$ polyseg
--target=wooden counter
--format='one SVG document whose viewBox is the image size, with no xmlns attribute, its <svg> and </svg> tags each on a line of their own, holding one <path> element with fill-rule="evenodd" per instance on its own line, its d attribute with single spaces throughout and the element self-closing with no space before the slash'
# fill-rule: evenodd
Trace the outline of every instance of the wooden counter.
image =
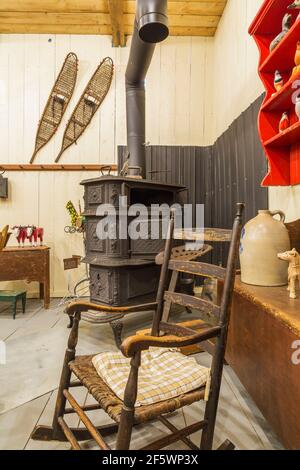
<svg viewBox="0 0 300 470">
<path fill-rule="evenodd" d="M 300 341 L 300 292 L 297 300 L 289 299 L 288 287 L 270 288 L 251 286 L 241 283 L 239 276 L 236 282 L 232 313 L 230 325 L 226 359 L 233 369 L 285 447 L 289 449 L 300 449 L 300 344 L 295 350 L 295 341 Z M 293 353 L 299 364 L 294 364 L 292 360 Z"/>
<path fill-rule="evenodd" d="M 49 256 L 50 248 L 46 246 L 32 247 L 26 247 L 22 248 L 16 247 L 7 247 L 0 252 L 0 281 L 6 281 L 23 280 L 29 282 L 36 281 L 40 283 L 40 298 L 44 298 L 44 305 L 45 309 L 49 309 L 50 297 L 50 284 L 49 261 Z"/>
</svg>

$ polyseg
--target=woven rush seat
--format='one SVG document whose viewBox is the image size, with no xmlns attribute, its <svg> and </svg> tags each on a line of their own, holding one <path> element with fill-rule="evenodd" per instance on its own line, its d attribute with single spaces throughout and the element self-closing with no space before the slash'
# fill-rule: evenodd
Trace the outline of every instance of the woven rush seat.
<svg viewBox="0 0 300 470">
<path fill-rule="evenodd" d="M 73 361 L 69 363 L 70 370 L 73 372 L 83 385 L 87 388 L 89 392 L 100 405 L 103 410 L 115 421 L 119 423 L 123 405 L 123 401 L 117 397 L 104 381 L 100 378 L 92 362 L 94 355 L 88 356 L 79 356 Z M 183 395 L 154 404 L 137 407 L 135 410 L 134 419 L 135 423 L 138 424 L 146 422 L 156 418 L 161 415 L 172 412 L 178 409 L 191 404 L 204 398 L 205 392 L 205 385 L 199 389 L 186 393 Z"/>
</svg>

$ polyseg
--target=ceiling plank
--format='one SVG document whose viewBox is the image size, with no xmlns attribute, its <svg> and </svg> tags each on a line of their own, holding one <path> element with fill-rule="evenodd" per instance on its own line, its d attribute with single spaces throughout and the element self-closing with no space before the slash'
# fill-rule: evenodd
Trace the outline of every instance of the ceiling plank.
<svg viewBox="0 0 300 470">
<path fill-rule="evenodd" d="M 91 12 L 108 13 L 108 7 L 107 0 L 1 0 L 0 5 L 0 11 L 29 12 L 34 12 L 65 13 L 72 12 L 76 13 L 87 12 Z"/>
<path fill-rule="evenodd" d="M 171 25 L 170 30 L 170 35 L 173 36 L 190 36 L 209 37 L 213 37 L 215 34 L 217 28 L 215 27 L 172 27 Z"/>
<path fill-rule="evenodd" d="M 107 0 L 36 0 L 1 0 L 0 5 L 0 11 L 30 12 L 69 13 L 93 12 L 106 13 L 109 11 Z M 221 15 L 226 4 L 226 0 L 169 0 L 168 5 L 168 12 L 171 14 L 192 14 L 209 16 L 210 14 L 217 15 Z M 135 0 L 124 0 L 124 13 L 135 13 Z M 116 0 L 119 2 L 122 0 Z"/>
<path fill-rule="evenodd" d="M 123 0 L 108 0 L 108 6 L 110 15 L 112 31 L 112 43 L 114 47 L 125 47 L 126 43 L 125 33 L 124 26 L 124 19 Z"/>
<path fill-rule="evenodd" d="M 39 24 L 50 25 L 54 24 L 71 25 L 111 25 L 111 16 L 107 13 L 54 13 L 32 12 L 29 13 L 21 12 L 0 12 L 0 25 L 8 23 L 13 24 Z"/>
<path fill-rule="evenodd" d="M 8 24 L 2 25 L 0 23 L 0 34 L 65 34 L 88 35 L 111 35 L 111 25 L 66 25 L 54 24 L 50 25 L 40 24 Z M 170 36 L 193 36 L 210 37 L 215 35 L 216 28 L 204 27 L 170 27 Z M 132 27 L 125 25 L 124 30 L 126 36 L 132 34 Z"/>
<path fill-rule="evenodd" d="M 113 45 L 125 45 L 126 35 L 132 34 L 135 11 L 135 1 L 130 0 L 0 0 L 0 33 L 82 34 L 104 34 L 113 35 Z M 168 0 L 170 35 L 213 36 L 215 32 L 227 2 L 227 0 Z"/>
<path fill-rule="evenodd" d="M 190 0 L 182 1 L 173 2 L 175 1 L 168 1 L 168 13 L 173 15 L 180 14 L 195 15 L 208 16 L 212 15 L 221 16 L 224 10 L 225 5 L 226 1 L 222 0 L 216 1 L 210 1 L 208 0 L 191 2 Z M 124 13 L 134 13 L 136 4 L 134 0 L 124 0 Z"/>
<path fill-rule="evenodd" d="M 104 13 L 40 13 L 0 12 L 0 25 L 8 24 L 40 24 L 51 25 L 55 24 L 70 25 L 111 25 L 116 44 L 124 44 L 125 40 L 124 35 L 124 25 L 129 25 L 133 28 L 134 18 L 134 14 L 123 14 L 119 4 L 116 12 L 116 2 L 120 3 L 120 0 L 108 0 L 112 7 L 112 14 Z M 219 20 L 219 16 L 213 16 L 179 15 L 169 15 L 169 23 L 170 27 L 217 27 Z"/>
<path fill-rule="evenodd" d="M 107 13 L 108 9 L 107 0 L 1 0 L 0 5 L 0 11 L 30 11 L 54 13 L 76 13 L 90 12 Z M 226 0 L 169 0 L 168 5 L 169 13 L 176 14 L 200 14 L 207 15 L 211 11 L 215 12 L 220 11 L 222 12 L 226 4 Z M 135 13 L 135 0 L 124 0 L 125 7 L 124 10 L 127 13 Z"/>
<path fill-rule="evenodd" d="M 183 27 L 181 26 L 190 27 L 215 27 L 218 25 L 220 18 L 219 16 L 209 15 L 211 16 L 181 15 L 173 15 L 168 15 L 169 19 L 169 23 L 170 27 L 178 26 Z"/>
<path fill-rule="evenodd" d="M 0 34 L 58 34 L 91 35 L 111 35 L 111 25 L 80 25 L 50 24 L 30 24 L 26 23 L 22 24 L 11 24 L 7 23 L 5 24 L 0 24 Z"/>
</svg>

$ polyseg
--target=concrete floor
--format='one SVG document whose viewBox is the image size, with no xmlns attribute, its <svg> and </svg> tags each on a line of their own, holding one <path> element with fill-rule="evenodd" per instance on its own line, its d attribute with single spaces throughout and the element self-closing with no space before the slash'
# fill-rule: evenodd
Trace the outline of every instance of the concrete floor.
<svg viewBox="0 0 300 470">
<path fill-rule="evenodd" d="M 45 312 L 40 301 L 33 299 L 28 301 L 27 310 L 24 315 L 19 311 L 16 320 L 12 319 L 10 308 L 2 303 L 0 307 L 0 339 L 6 342 L 6 365 L 0 365 L 0 449 L 57 449 L 66 450 L 70 448 L 68 443 L 49 442 L 45 443 L 30 440 L 31 431 L 37 423 L 50 425 L 55 403 L 56 394 L 67 337 L 69 332 L 66 327 L 68 322 L 58 299 L 52 300 L 50 309 Z M 232 370 L 227 366 L 224 373 L 214 442 L 215 448 L 228 437 L 241 450 L 264 450 L 283 449 L 273 434 L 270 428 Z M 109 325 L 92 325 L 81 321 L 77 353 L 91 354 L 115 348 L 113 339 Z M 160 423 L 136 427 L 133 434 L 132 448 L 138 448 L 164 435 L 168 432 Z M 201 417 L 203 413 L 203 404 L 198 403 L 173 413 L 170 419 L 177 427 L 182 427 Z M 137 330 L 151 324 L 151 312 L 131 315 L 124 320 L 124 336 L 128 336 Z M 110 422 L 109 418 L 100 410 L 88 414 L 99 424 Z M 76 397 L 80 402 L 92 403 L 93 399 L 81 389 L 73 389 Z M 208 365 L 210 360 L 208 354 L 199 354 L 196 359 L 204 365 Z M 75 427 L 79 422 L 75 415 L 69 415 L 66 420 Z M 187 449 L 184 443 L 177 442 L 167 449 Z M 200 441 L 200 432 L 193 435 L 192 440 L 198 445 Z M 94 441 L 84 442 L 84 448 L 95 448 Z M 109 442 L 113 448 L 115 439 L 114 435 Z"/>
</svg>

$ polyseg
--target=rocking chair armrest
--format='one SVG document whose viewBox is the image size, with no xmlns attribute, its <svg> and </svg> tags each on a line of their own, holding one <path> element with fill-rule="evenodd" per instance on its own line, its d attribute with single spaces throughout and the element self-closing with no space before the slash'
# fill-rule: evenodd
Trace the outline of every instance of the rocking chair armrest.
<svg viewBox="0 0 300 470">
<path fill-rule="evenodd" d="M 137 305 L 120 307 L 116 307 L 105 305 L 99 305 L 91 302 L 85 301 L 77 301 L 69 304 L 65 309 L 65 313 L 70 316 L 78 312 L 80 313 L 89 311 L 90 310 L 98 311 L 98 312 L 111 314 L 112 313 L 131 313 L 151 310 L 155 310 L 157 306 L 157 302 L 143 304 Z"/>
<path fill-rule="evenodd" d="M 142 334 L 138 334 L 130 337 L 124 340 L 121 346 L 121 350 L 125 357 L 133 357 L 136 353 L 141 351 L 146 350 L 150 347 L 173 348 L 181 348 L 185 346 L 189 346 L 197 344 L 217 336 L 221 332 L 221 327 L 214 327 L 208 328 L 194 335 L 185 336 L 181 337 L 174 335 L 167 335 L 158 337 L 149 335 Z"/>
</svg>

